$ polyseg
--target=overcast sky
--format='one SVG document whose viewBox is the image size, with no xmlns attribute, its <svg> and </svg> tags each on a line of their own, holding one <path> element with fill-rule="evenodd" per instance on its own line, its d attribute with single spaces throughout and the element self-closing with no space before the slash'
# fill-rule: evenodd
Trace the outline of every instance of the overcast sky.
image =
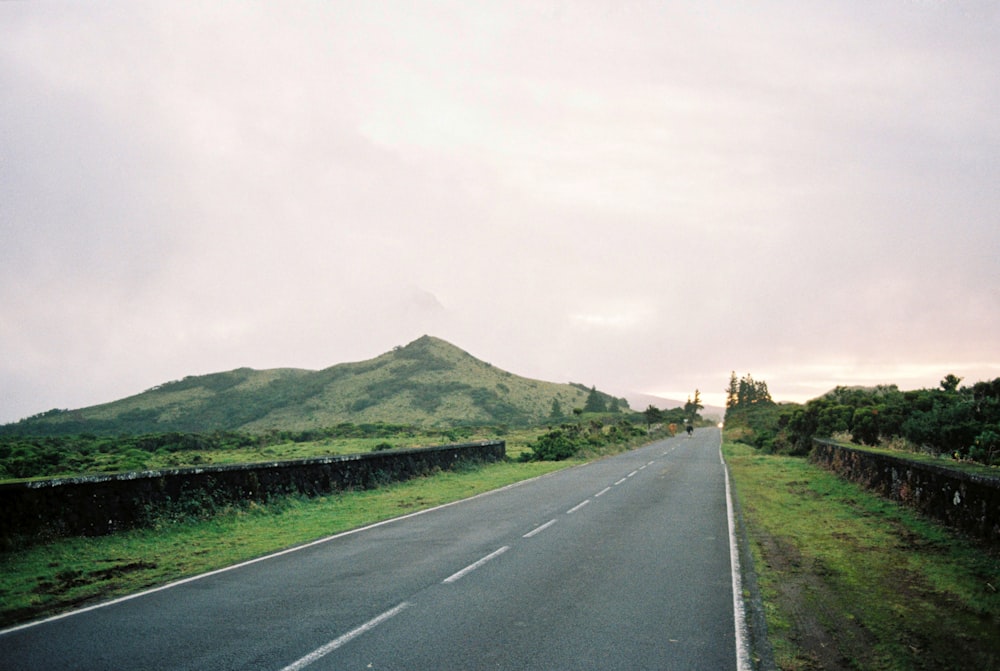
<svg viewBox="0 0 1000 671">
<path fill-rule="evenodd" d="M 577 382 L 615 393 L 644 392 L 683 400 L 697 388 L 708 403 L 722 404 L 730 372 L 765 380 L 776 400 L 806 401 L 838 385 L 894 383 L 905 389 L 932 387 L 949 372 L 972 382 L 1000 377 L 1000 3 L 983 1 L 792 2 L 458 2 L 0 3 L 0 423 L 54 408 L 76 408 L 117 399 L 173 379 L 238 368 L 315 368 L 368 359 L 430 333 L 514 374 L 558 382 Z"/>
</svg>

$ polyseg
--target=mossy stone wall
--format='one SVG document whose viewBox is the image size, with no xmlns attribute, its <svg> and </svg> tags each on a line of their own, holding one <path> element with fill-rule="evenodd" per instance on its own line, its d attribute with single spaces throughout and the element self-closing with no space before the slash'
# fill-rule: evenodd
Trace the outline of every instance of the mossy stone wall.
<svg viewBox="0 0 1000 671">
<path fill-rule="evenodd" d="M 810 460 L 885 497 L 903 503 L 970 535 L 1000 546 L 1000 479 L 970 473 L 845 446 L 826 440 L 814 439 Z"/>
<path fill-rule="evenodd" d="M 41 480 L 0 484 L 0 544 L 8 548 L 19 545 L 18 540 L 55 535 L 104 535 L 119 530 L 144 526 L 163 514 L 182 514 L 187 510 L 195 513 L 221 506 L 265 500 L 287 494 L 320 495 L 348 489 L 365 489 L 430 473 L 436 470 L 450 470 L 460 464 L 494 462 L 505 458 L 505 441 L 485 441 L 472 443 L 262 463 L 213 466 Z"/>
</svg>

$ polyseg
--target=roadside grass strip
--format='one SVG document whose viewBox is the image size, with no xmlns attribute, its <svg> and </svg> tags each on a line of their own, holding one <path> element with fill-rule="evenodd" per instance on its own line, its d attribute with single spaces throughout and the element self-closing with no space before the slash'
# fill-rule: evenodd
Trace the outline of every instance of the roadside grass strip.
<svg viewBox="0 0 1000 671">
<path fill-rule="evenodd" d="M 1000 552 L 978 544 L 912 510 L 868 492 L 801 458 L 765 454 L 743 444 L 725 443 L 723 450 L 745 521 L 763 600 L 768 632 L 777 665 L 783 670 L 832 669 L 1000 669 Z"/>
</svg>

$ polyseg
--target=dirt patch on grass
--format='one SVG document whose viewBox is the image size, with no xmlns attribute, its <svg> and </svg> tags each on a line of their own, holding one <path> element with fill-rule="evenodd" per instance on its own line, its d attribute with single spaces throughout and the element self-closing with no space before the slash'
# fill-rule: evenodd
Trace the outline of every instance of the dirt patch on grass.
<svg viewBox="0 0 1000 671">
<path fill-rule="evenodd" d="M 776 647 L 775 662 L 784 671 L 879 669 L 906 669 L 934 671 L 1000 668 L 1000 640 L 996 635 L 1000 621 L 992 599 L 966 601 L 957 594 L 934 586 L 925 575 L 901 562 L 893 568 L 882 567 L 874 557 L 865 581 L 857 585 L 820 559 L 803 554 L 791 538 L 757 529 L 750 532 L 766 569 L 760 572 L 766 597 L 781 616 L 779 638 L 789 642 L 780 652 Z M 940 541 L 925 539 L 886 519 L 885 524 L 896 531 L 888 545 L 906 547 L 913 559 L 922 551 L 935 558 L 949 551 Z M 979 574 L 983 594 L 992 596 L 996 557 L 986 554 Z M 829 536 L 845 546 L 859 542 L 852 535 L 831 531 Z M 859 553 L 855 561 L 867 561 Z"/>
<path fill-rule="evenodd" d="M 774 578 L 767 587 L 778 608 L 789 617 L 787 638 L 797 647 L 793 659 L 779 660 L 780 668 L 797 671 L 828 670 L 835 671 L 871 668 L 873 647 L 876 638 L 844 607 L 835 591 L 824 581 L 830 570 L 815 561 L 806 560 L 796 548 L 786 540 L 757 532 L 756 537 L 762 556 Z"/>
<path fill-rule="evenodd" d="M 136 571 L 148 570 L 157 568 L 156 562 L 135 561 L 86 572 L 74 569 L 67 569 L 56 573 L 52 579 L 41 578 L 33 591 L 40 594 L 56 595 L 65 593 L 75 588 L 115 579 Z"/>
</svg>

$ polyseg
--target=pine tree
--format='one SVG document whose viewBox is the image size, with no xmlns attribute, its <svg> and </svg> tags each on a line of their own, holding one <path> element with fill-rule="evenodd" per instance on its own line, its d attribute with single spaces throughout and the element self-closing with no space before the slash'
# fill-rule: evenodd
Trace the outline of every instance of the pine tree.
<svg viewBox="0 0 1000 671">
<path fill-rule="evenodd" d="M 607 410 L 604 398 L 596 389 L 596 387 L 592 387 L 584 406 L 584 412 L 594 412 L 599 413 L 604 412 Z"/>
<path fill-rule="evenodd" d="M 739 400 L 739 383 L 735 373 L 735 371 L 732 371 L 727 392 L 726 409 L 737 407 Z"/>
<path fill-rule="evenodd" d="M 684 407 L 684 413 L 687 421 L 692 422 L 696 421 L 699 417 L 699 411 L 704 408 L 700 400 L 700 391 L 696 388 L 694 395 L 694 400 L 689 396 Z"/>
</svg>

